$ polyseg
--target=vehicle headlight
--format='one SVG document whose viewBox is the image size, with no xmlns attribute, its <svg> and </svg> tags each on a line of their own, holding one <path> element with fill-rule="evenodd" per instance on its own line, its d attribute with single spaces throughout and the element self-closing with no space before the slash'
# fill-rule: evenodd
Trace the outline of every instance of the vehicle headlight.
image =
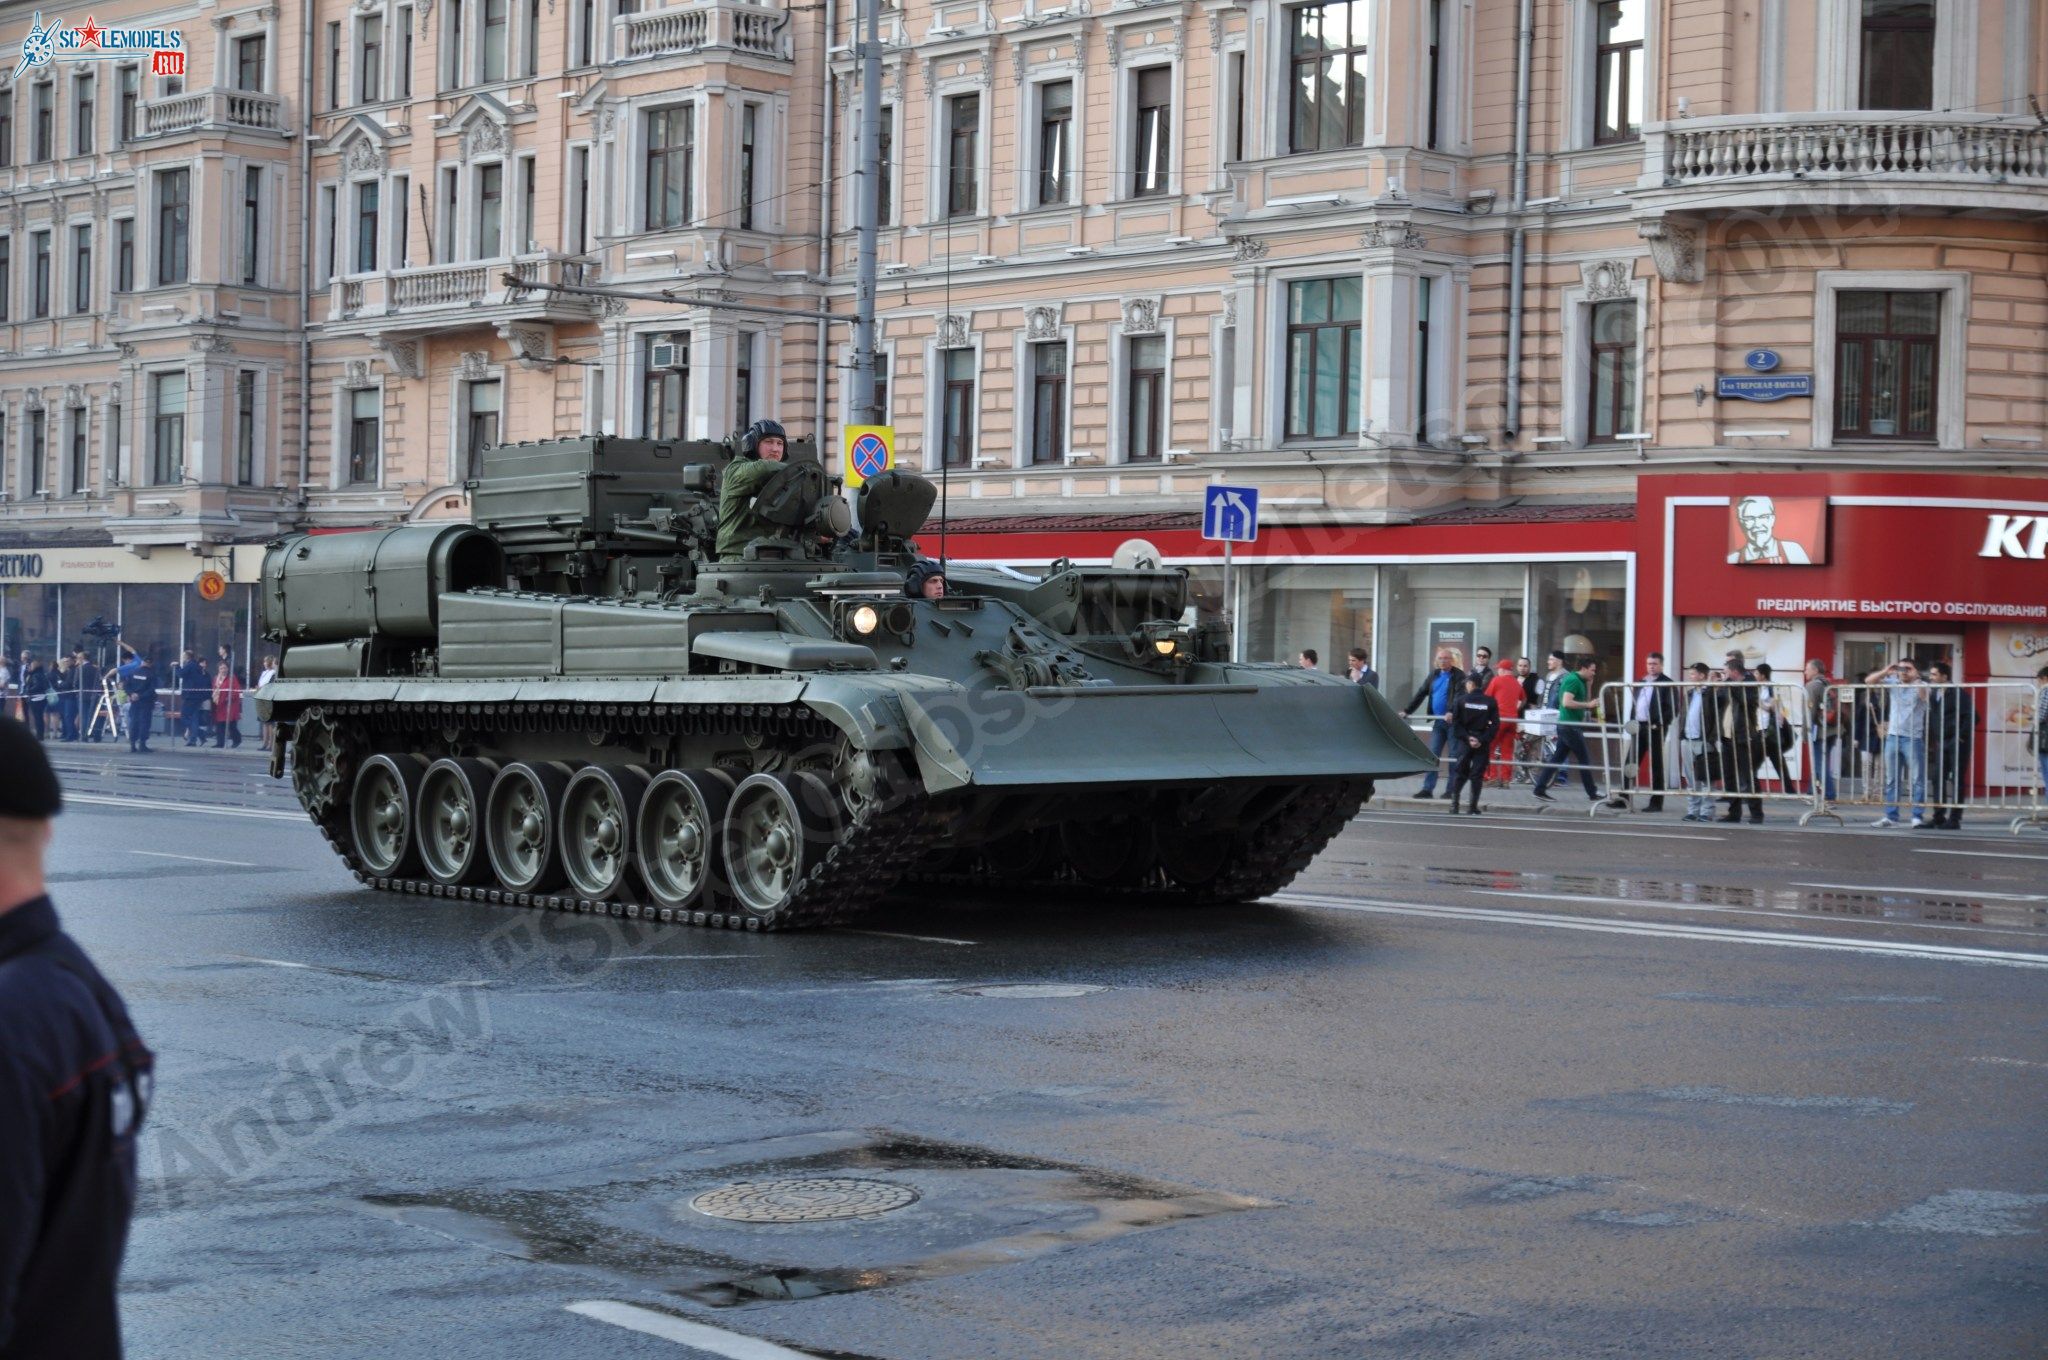
<svg viewBox="0 0 2048 1360">
<path fill-rule="evenodd" d="M 855 608 L 847 617 L 854 632 L 863 636 L 873 634 L 879 626 L 880 620 L 877 610 L 873 606 L 864 604 Z"/>
<path fill-rule="evenodd" d="M 1163 657 L 1171 657 L 1177 649 L 1177 639 L 1171 636 L 1162 636 L 1155 639 L 1153 644 L 1157 653 Z"/>
</svg>

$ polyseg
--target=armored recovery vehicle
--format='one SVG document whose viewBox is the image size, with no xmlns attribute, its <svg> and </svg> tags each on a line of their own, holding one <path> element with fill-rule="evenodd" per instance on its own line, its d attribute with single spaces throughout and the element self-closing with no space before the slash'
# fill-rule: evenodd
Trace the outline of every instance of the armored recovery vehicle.
<svg viewBox="0 0 2048 1360">
<path fill-rule="evenodd" d="M 256 695 L 260 714 L 280 726 L 272 765 L 357 876 L 382 889 L 750 930 L 847 921 L 906 878 L 967 878 L 1060 891 L 1124 890 L 1193 902 L 1248 901 L 1283 887 L 1355 812 L 1376 778 L 1426 770 L 1430 757 L 1378 692 L 1300 668 L 1231 662 L 1225 626 L 1193 621 L 1185 572 L 1053 565 L 1042 574 L 954 565 L 943 598 L 911 597 L 904 584 L 935 495 L 930 481 L 892 471 L 860 488 L 857 533 L 812 452 L 797 443 L 750 507 L 769 529 L 732 560 L 713 559 L 719 479 L 734 454 L 722 443 L 579 438 L 490 448 L 471 484 L 473 520 L 283 538 L 270 546 L 263 569 L 264 634 L 281 647 L 280 675 Z"/>
</svg>

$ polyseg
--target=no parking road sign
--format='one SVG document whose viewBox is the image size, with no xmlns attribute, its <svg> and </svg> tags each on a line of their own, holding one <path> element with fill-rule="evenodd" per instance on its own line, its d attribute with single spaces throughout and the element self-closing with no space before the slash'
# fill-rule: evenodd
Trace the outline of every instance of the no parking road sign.
<svg viewBox="0 0 2048 1360">
<path fill-rule="evenodd" d="M 845 462 L 847 487 L 857 487 L 893 467 L 895 431 L 889 426 L 847 426 L 844 432 L 846 457 Z"/>
</svg>

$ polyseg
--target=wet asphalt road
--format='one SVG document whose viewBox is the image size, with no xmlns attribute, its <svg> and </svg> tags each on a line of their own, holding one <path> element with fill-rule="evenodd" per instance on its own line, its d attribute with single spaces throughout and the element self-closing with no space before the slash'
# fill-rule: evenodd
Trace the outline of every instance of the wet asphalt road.
<svg viewBox="0 0 2048 1360">
<path fill-rule="evenodd" d="M 897 901 L 865 931 L 762 937 L 547 916 L 361 891 L 250 759 L 175 754 L 149 765 L 72 751 L 52 889 L 67 922 L 121 987 L 161 1062 L 123 1308 L 134 1356 L 771 1356 L 791 1353 L 877 1357 L 2038 1356 L 2048 1306 L 2048 837 L 1680 826 L 1670 817 L 1453 819 L 1431 812 L 1369 812 L 1280 901 L 1230 913 L 1011 901 Z M 790 1226 L 721 1222 L 688 1209 L 692 1196 L 735 1182 L 836 1175 L 912 1189 L 918 1201 L 881 1217 Z M 192 806 L 117 808 L 104 796 Z"/>
</svg>

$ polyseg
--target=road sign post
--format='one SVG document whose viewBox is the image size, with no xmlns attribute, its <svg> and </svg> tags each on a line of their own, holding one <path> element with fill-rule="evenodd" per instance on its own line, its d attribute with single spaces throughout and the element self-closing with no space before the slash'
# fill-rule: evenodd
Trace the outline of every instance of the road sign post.
<svg viewBox="0 0 2048 1360">
<path fill-rule="evenodd" d="M 1239 542 L 1256 542 L 1259 492 L 1254 487 L 1219 485 L 1206 487 L 1203 518 L 1203 538 L 1213 541 L 1221 540 L 1224 546 L 1223 613 L 1226 624 L 1232 626 L 1232 653 L 1236 655 L 1234 576 L 1234 545 Z"/>
</svg>

